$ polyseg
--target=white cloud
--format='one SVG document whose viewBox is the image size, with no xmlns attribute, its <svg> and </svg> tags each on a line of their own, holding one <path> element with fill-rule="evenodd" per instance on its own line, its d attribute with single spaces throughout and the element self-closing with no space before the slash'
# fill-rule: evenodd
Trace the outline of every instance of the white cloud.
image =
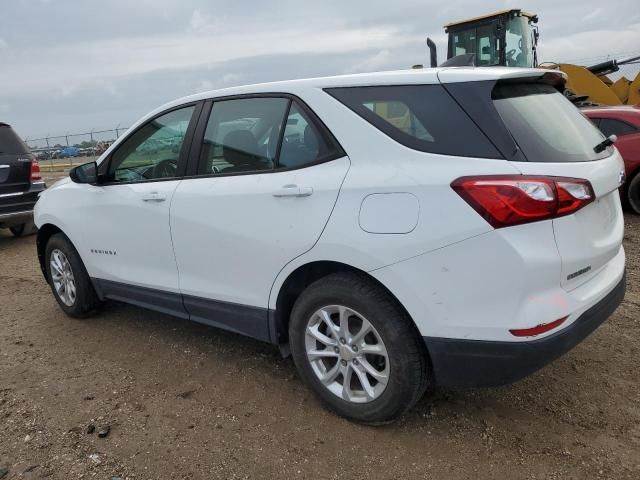
<svg viewBox="0 0 640 480">
<path fill-rule="evenodd" d="M 195 92 L 201 92 L 208 91 L 214 89 L 214 84 L 211 80 L 205 79 L 201 80 L 200 81 L 200 82 L 197 87 L 196 86 Z"/>
<path fill-rule="evenodd" d="M 581 64 L 591 64 L 606 60 L 607 57 L 613 58 L 624 57 L 633 53 L 629 48 L 635 48 L 636 54 L 640 54 L 640 46 L 638 42 L 640 35 L 640 23 L 635 23 L 623 28 L 600 29 L 569 34 L 562 37 L 546 40 L 542 37 L 540 45 L 539 60 L 543 62 L 563 62 L 568 63 L 575 62 Z"/>
<path fill-rule="evenodd" d="M 166 69 L 181 69 L 262 55 L 323 54 L 340 54 L 377 48 L 390 48 L 423 41 L 422 35 L 408 34 L 393 26 L 359 28 L 341 28 L 319 32 L 313 34 L 301 27 L 285 30 L 281 29 L 245 32 L 237 31 L 203 35 L 161 35 L 124 38 L 40 47 L 24 50 L 21 55 L 12 57 L 5 66 L 13 74 L 4 87 L 6 93 L 23 92 L 28 89 L 37 89 L 41 91 L 62 90 L 67 94 L 75 88 L 91 84 L 103 79 L 140 74 Z M 384 62 L 377 61 L 382 67 Z"/>
<path fill-rule="evenodd" d="M 204 13 L 199 9 L 195 9 L 190 19 L 187 31 L 194 34 L 198 35 L 209 34 L 215 33 L 216 28 L 215 21 L 208 15 Z"/>
<path fill-rule="evenodd" d="M 383 49 L 374 55 L 369 57 L 358 63 L 351 68 L 346 73 L 359 73 L 363 72 L 380 70 L 390 63 L 391 57 L 391 52 L 387 49 Z"/>
<path fill-rule="evenodd" d="M 234 73 L 228 73 L 223 76 L 221 80 L 222 84 L 229 85 L 238 84 L 243 79 L 242 75 Z"/>
<path fill-rule="evenodd" d="M 584 21 L 589 21 L 596 18 L 601 16 L 603 12 L 603 8 L 599 7 L 598 7 L 593 10 L 582 17 L 583 22 Z"/>
<path fill-rule="evenodd" d="M 8 44 L 6 40 L 0 37 L 0 50 L 8 48 Z"/>
</svg>

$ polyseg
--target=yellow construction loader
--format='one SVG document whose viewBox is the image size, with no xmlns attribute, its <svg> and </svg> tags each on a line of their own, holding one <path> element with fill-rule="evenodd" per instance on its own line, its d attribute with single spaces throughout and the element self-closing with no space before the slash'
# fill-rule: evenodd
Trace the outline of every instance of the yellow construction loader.
<svg viewBox="0 0 640 480">
<path fill-rule="evenodd" d="M 448 24 L 444 27 L 448 37 L 447 59 L 441 66 L 462 66 L 466 65 L 487 66 L 536 67 L 561 70 L 568 76 L 565 93 L 577 104 L 601 104 L 605 105 L 640 104 L 640 72 L 633 81 L 623 77 L 614 82 L 609 79 L 608 75 L 619 70 L 620 65 L 640 63 L 640 55 L 622 60 L 612 60 L 592 66 L 583 66 L 566 63 L 538 63 L 537 48 L 539 36 L 537 24 L 539 16 L 517 9 L 511 9 Z M 431 53 L 431 66 L 437 66 L 437 53 L 435 44 L 428 38 L 427 43 Z"/>
</svg>

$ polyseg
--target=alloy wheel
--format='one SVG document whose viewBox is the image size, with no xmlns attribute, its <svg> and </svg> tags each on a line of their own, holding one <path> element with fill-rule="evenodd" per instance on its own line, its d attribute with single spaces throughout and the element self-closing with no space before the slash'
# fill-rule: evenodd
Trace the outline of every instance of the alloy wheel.
<svg viewBox="0 0 640 480">
<path fill-rule="evenodd" d="M 309 319 L 305 333 L 305 346 L 307 358 L 315 374 L 320 381 L 330 392 L 346 401 L 354 403 L 366 403 L 377 399 L 384 391 L 388 383 L 390 370 L 388 353 L 380 335 L 374 327 L 364 316 L 350 308 L 339 305 L 330 305 L 317 310 Z"/>
<path fill-rule="evenodd" d="M 63 304 L 70 307 L 76 302 L 76 287 L 75 278 L 70 264 L 65 254 L 59 248 L 52 251 L 50 258 L 50 270 L 53 284 L 57 295 Z"/>
</svg>

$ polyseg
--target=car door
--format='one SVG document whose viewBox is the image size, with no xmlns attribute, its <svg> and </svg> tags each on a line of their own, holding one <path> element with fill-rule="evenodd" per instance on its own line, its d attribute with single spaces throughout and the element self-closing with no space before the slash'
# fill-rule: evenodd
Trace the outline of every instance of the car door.
<svg viewBox="0 0 640 480">
<path fill-rule="evenodd" d="M 264 340 L 268 340 L 267 311 L 269 291 L 279 271 L 290 261 L 313 247 L 327 222 L 337 198 L 341 184 L 349 168 L 349 160 L 335 140 L 308 108 L 298 101 L 279 96 L 265 96 L 215 101 L 209 115 L 203 113 L 197 171 L 193 177 L 184 180 L 176 190 L 171 212 L 171 229 L 185 307 L 194 320 L 229 329 Z"/>
<path fill-rule="evenodd" d="M 202 105 L 192 104 L 162 113 L 144 124 L 129 135 L 100 166 L 101 182 L 97 185 L 88 185 L 76 205 L 78 224 L 77 242 L 82 249 L 81 254 L 95 283 L 105 296 L 124 300 L 186 317 L 179 292 L 179 281 L 171 239 L 169 215 L 172 198 L 183 174 L 193 128 Z"/>
</svg>

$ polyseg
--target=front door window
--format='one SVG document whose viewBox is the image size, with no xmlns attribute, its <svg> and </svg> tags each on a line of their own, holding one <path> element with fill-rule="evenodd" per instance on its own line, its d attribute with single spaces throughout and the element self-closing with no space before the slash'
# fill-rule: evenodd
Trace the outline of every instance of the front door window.
<svg viewBox="0 0 640 480">
<path fill-rule="evenodd" d="M 136 182 L 176 177 L 178 162 L 190 120 L 195 109 L 194 105 L 169 112 L 152 120 L 135 132 L 119 146 L 112 156 L 109 171 L 109 180 L 117 182 Z"/>
</svg>

